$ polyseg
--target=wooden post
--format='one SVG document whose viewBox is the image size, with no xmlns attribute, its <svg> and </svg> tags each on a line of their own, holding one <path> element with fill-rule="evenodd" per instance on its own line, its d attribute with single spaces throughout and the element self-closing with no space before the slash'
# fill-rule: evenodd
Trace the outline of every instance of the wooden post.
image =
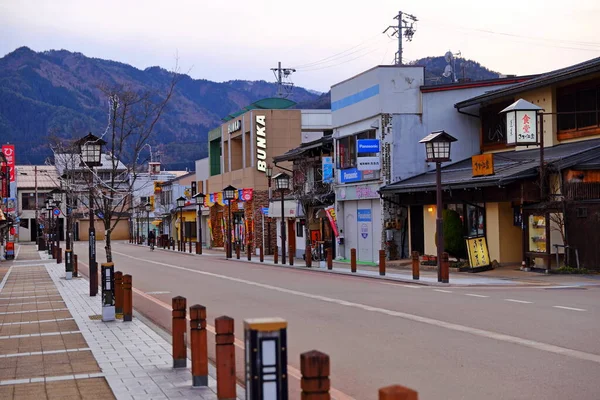
<svg viewBox="0 0 600 400">
<path fill-rule="evenodd" d="M 250 244 L 248 244 L 247 247 L 247 260 L 250 261 L 251 261 L 251 252 L 252 248 Z"/>
<path fill-rule="evenodd" d="M 294 265 L 294 250 L 292 246 L 290 246 L 289 249 L 288 253 L 289 265 L 292 266 Z"/>
<path fill-rule="evenodd" d="M 216 335 L 215 339 L 216 343 L 217 396 L 219 400 L 228 399 L 236 399 L 236 378 L 234 336 L 234 319 L 227 316 L 216 317 L 215 324 Z"/>
<path fill-rule="evenodd" d="M 412 389 L 398 385 L 394 385 L 378 389 L 379 393 L 378 400 L 418 400 L 418 393 Z"/>
<path fill-rule="evenodd" d="M 115 297 L 115 314 L 123 314 L 123 275 L 121 271 L 117 271 L 114 273 Z"/>
<path fill-rule="evenodd" d="M 132 276 L 128 274 L 123 275 L 123 281 L 122 285 L 123 289 L 123 321 L 125 322 L 132 321 Z"/>
<path fill-rule="evenodd" d="M 311 268 L 312 266 L 312 261 L 311 246 L 309 245 L 307 245 L 305 249 L 305 255 L 306 267 Z"/>
<path fill-rule="evenodd" d="M 187 357 L 185 340 L 186 326 L 186 298 L 180 296 L 172 297 L 172 344 L 173 368 L 185 368 L 187 365 Z"/>
<path fill-rule="evenodd" d="M 419 252 L 417 251 L 413 251 L 412 254 L 412 271 L 413 279 L 415 280 L 419 280 L 420 271 L 419 256 Z"/>
<path fill-rule="evenodd" d="M 58 245 L 57 250 L 57 264 L 63 263 L 62 262 L 63 257 L 62 254 L 62 250 Z"/>
<path fill-rule="evenodd" d="M 208 356 L 206 322 L 206 308 L 201 305 L 194 305 L 190 307 L 190 328 L 191 350 L 192 376 L 193 379 L 192 386 L 196 387 L 203 386 L 208 386 Z"/>
<path fill-rule="evenodd" d="M 301 400 L 330 400 L 330 381 L 329 377 L 330 373 L 330 361 L 328 355 L 317 351 L 311 351 L 300 354 L 301 380 L 301 387 L 302 391 L 301 396 Z"/>
<path fill-rule="evenodd" d="M 381 276 L 385 276 L 386 272 L 386 257 L 385 250 L 379 250 L 379 275 Z"/>
<path fill-rule="evenodd" d="M 73 277 L 78 277 L 78 258 L 77 254 L 73 254 Z"/>
<path fill-rule="evenodd" d="M 325 251 L 327 251 L 327 268 L 328 270 L 332 270 L 333 266 L 333 255 L 332 257 L 333 249 L 331 248 L 329 248 Z"/>
<path fill-rule="evenodd" d="M 259 252 L 260 262 L 264 262 L 264 251 L 263 246 L 262 244 L 259 248 Z"/>
<path fill-rule="evenodd" d="M 193 247 L 192 242 L 190 238 L 189 245 L 189 252 L 191 255 L 192 251 L 192 245 Z"/>
<path fill-rule="evenodd" d="M 196 243 L 196 247 L 195 245 L 196 249 L 195 250 L 196 254 L 201 254 L 200 246 L 198 245 L 201 243 L 197 242 Z"/>
<path fill-rule="evenodd" d="M 236 257 L 239 261 L 240 257 L 240 247 L 242 246 L 238 245 L 236 247 Z"/>
<path fill-rule="evenodd" d="M 447 252 L 443 252 L 442 255 L 441 266 L 441 270 L 442 282 L 445 283 L 449 283 L 449 255 Z"/>
<path fill-rule="evenodd" d="M 356 250 L 355 248 L 351 248 L 351 271 L 352 273 L 356 273 L 357 269 L 356 258 Z"/>
<path fill-rule="evenodd" d="M 274 257 L 274 264 L 278 264 L 278 246 L 275 246 Z"/>
</svg>

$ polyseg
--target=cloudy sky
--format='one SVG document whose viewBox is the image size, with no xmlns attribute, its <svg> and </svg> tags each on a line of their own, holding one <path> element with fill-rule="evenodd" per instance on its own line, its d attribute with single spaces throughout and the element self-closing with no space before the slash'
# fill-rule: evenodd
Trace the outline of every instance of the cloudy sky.
<svg viewBox="0 0 600 400">
<path fill-rule="evenodd" d="M 418 17 L 413 41 L 404 44 L 404 60 L 408 61 L 427 56 L 443 55 L 448 50 L 479 62 L 493 70 L 508 74 L 527 74 L 543 72 L 600 56 L 600 0 L 512 0 L 496 1 L 474 0 L 369 0 L 301 0 L 297 1 L 245 0 L 214 1 L 198 0 L 95 0 L 0 0 L 0 57 L 21 46 L 27 46 L 36 51 L 63 49 L 80 52 L 90 57 L 110 59 L 130 64 L 141 69 L 156 65 L 169 69 L 173 67 L 177 58 L 181 70 L 196 78 L 224 81 L 232 79 L 273 80 L 271 69 L 281 60 L 284 66 L 298 69 L 292 76 L 294 84 L 325 92 L 332 85 L 375 65 L 392 63 L 398 42 L 382 33 L 387 26 L 397 22 L 392 18 L 401 10 Z"/>
</svg>

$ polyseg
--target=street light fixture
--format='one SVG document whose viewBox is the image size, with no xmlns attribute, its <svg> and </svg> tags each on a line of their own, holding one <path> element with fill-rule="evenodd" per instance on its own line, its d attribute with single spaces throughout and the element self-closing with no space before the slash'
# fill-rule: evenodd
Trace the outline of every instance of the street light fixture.
<svg viewBox="0 0 600 400">
<path fill-rule="evenodd" d="M 47 252 L 48 254 L 52 254 L 53 243 L 51 235 L 52 233 L 52 214 L 51 214 L 53 207 L 52 199 L 48 197 L 45 201 L 45 207 L 48 215 L 47 228 L 46 233 L 47 231 L 47 238 L 46 242 L 47 246 Z"/>
<path fill-rule="evenodd" d="M 197 206 L 198 206 L 197 212 L 198 228 L 199 226 L 198 237 L 198 247 L 197 254 L 202 254 L 202 243 L 203 245 L 202 238 L 203 238 L 202 231 L 202 207 L 204 203 L 206 195 L 200 192 L 193 196 L 193 197 Z"/>
<path fill-rule="evenodd" d="M 286 228 L 284 206 L 284 192 L 290 188 L 290 176 L 284 172 L 282 172 L 274 176 L 276 190 L 279 190 L 281 194 L 281 219 L 282 217 L 281 226 L 282 255 L 282 264 L 286 264 Z"/>
<path fill-rule="evenodd" d="M 441 163 L 451 161 L 450 156 L 451 142 L 458 140 L 444 131 L 435 131 L 419 141 L 425 144 L 426 150 L 426 162 L 435 162 L 436 166 L 436 202 L 437 214 L 436 218 L 437 242 L 437 256 L 438 282 L 448 283 L 449 279 L 445 278 L 448 276 L 447 271 L 442 271 L 442 255 L 444 248 L 443 223 L 442 210 L 443 206 L 442 201 L 441 168 Z M 443 265 L 445 269 L 448 265 Z"/>
<path fill-rule="evenodd" d="M 89 288 L 90 296 L 96 296 L 98 288 L 98 275 L 96 259 L 96 237 L 94 223 L 94 209 L 93 204 L 94 200 L 93 189 L 93 167 L 101 166 L 102 147 L 106 142 L 90 133 L 74 143 L 78 149 L 81 159 L 81 165 L 90 169 L 89 210 L 89 236 L 88 240 L 89 248 Z"/>
<path fill-rule="evenodd" d="M 147 230 L 147 244 L 150 245 L 150 239 L 149 235 L 150 231 L 149 214 L 150 210 L 151 212 L 151 207 L 152 207 L 150 202 L 147 202 L 144 206 L 146 212 Z"/>
<path fill-rule="evenodd" d="M 59 221 L 61 198 L 61 190 L 54 188 L 49 193 L 53 202 L 53 208 L 52 212 L 54 217 L 54 208 L 57 208 L 59 211 L 59 213 L 55 215 L 55 221 L 56 223 L 54 229 L 55 238 L 54 243 L 56 250 L 55 254 L 57 262 L 58 263 L 62 261 L 61 258 L 63 258 L 59 255 L 60 251 L 60 226 Z"/>
<path fill-rule="evenodd" d="M 180 226 L 179 245 L 178 247 L 180 251 L 185 251 L 184 232 L 183 210 L 184 205 L 185 207 L 186 198 L 182 196 L 176 200 L 177 204 L 177 208 L 181 209 L 180 210 Z"/>
<path fill-rule="evenodd" d="M 223 189 L 223 198 L 228 201 L 229 218 L 228 219 L 227 239 L 226 258 L 232 258 L 232 249 L 231 226 L 231 203 L 235 198 L 235 192 L 238 190 L 234 187 L 230 185 Z"/>
<path fill-rule="evenodd" d="M 269 164 L 266 168 L 266 174 L 268 181 L 268 197 L 269 205 L 270 207 L 271 197 L 271 188 L 273 169 L 271 165 Z M 266 254 L 271 254 L 271 236 L 270 219 L 270 215 L 267 219 L 267 245 Z"/>
</svg>

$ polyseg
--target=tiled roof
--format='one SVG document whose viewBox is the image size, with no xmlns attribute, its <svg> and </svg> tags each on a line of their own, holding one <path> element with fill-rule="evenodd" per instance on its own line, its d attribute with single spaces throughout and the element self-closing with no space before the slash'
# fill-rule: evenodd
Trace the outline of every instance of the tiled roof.
<svg viewBox="0 0 600 400">
<path fill-rule="evenodd" d="M 24 165 L 16 165 L 16 180 L 18 189 L 25 188 L 35 188 L 37 178 L 37 185 L 38 189 L 51 189 L 59 186 L 58 176 L 56 168 L 53 166 L 40 165 L 42 166 Z"/>
<path fill-rule="evenodd" d="M 471 158 L 466 159 L 442 168 L 442 185 L 444 190 L 490 186 L 505 185 L 524 178 L 534 177 L 538 175 L 539 159 L 540 152 L 538 148 L 533 150 L 511 151 L 493 154 L 494 168 L 495 174 L 490 176 L 473 177 Z M 584 163 L 592 159 L 597 158 L 598 150 L 600 150 L 600 139 L 558 145 L 544 149 L 544 159 L 547 164 L 555 168 L 561 169 Z M 404 193 L 430 191 L 434 191 L 436 186 L 435 177 L 435 170 L 390 184 L 380 189 L 381 192 L 396 193 Z"/>
</svg>

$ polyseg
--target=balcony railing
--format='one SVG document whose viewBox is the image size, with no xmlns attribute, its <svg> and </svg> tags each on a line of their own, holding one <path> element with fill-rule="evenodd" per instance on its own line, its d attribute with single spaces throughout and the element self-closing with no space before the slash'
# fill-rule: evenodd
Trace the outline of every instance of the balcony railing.
<svg viewBox="0 0 600 400">
<path fill-rule="evenodd" d="M 566 183 L 565 191 L 566 199 L 571 200 L 600 200 L 600 182 L 574 182 L 572 183 Z"/>
</svg>

